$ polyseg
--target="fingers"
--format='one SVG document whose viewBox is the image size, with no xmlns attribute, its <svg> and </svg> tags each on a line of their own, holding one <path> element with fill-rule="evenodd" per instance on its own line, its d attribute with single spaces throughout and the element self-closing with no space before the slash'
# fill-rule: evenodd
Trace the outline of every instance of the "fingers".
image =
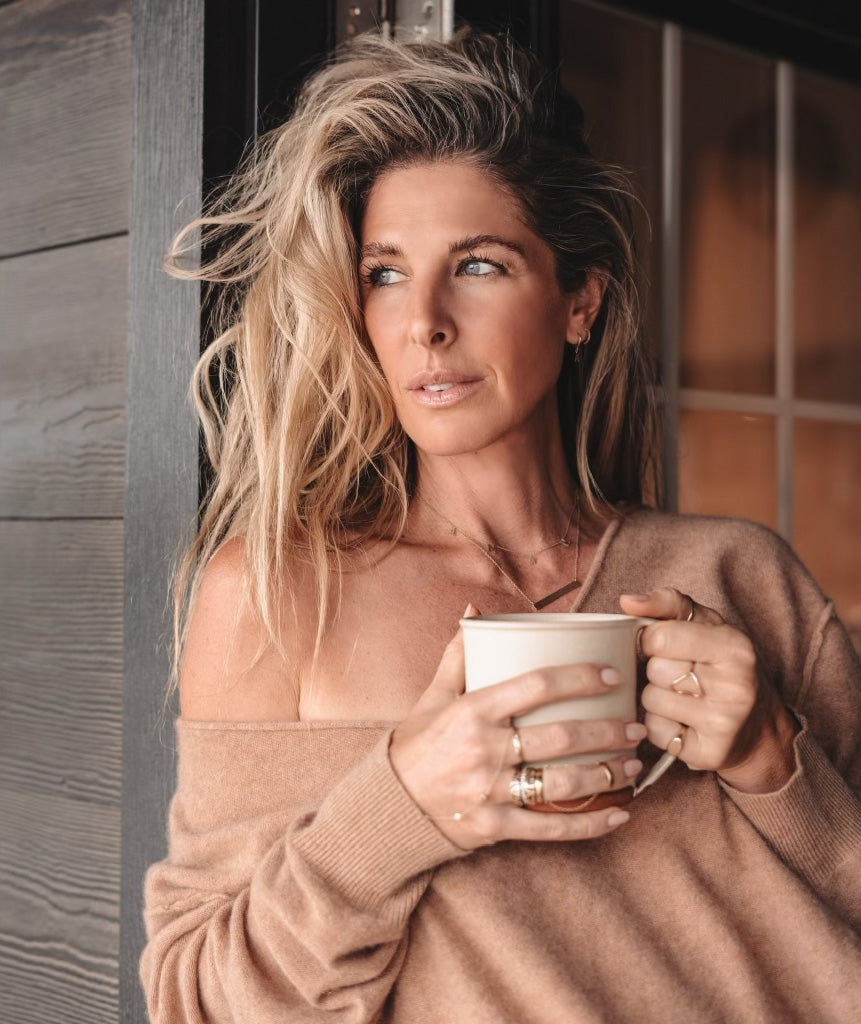
<svg viewBox="0 0 861 1024">
<path fill-rule="evenodd" d="M 636 757 L 619 757 L 593 764 L 583 765 L 546 765 L 543 770 L 544 802 L 550 804 L 567 804 L 598 793 L 617 791 L 632 785 L 632 780 L 642 771 L 642 762 Z"/>
<path fill-rule="evenodd" d="M 646 723 L 649 730 L 650 742 L 661 749 L 666 750 L 672 739 L 684 732 L 684 742 L 678 756 L 687 763 L 688 759 L 693 757 L 697 738 L 695 731 L 690 726 L 681 723 L 675 719 L 665 717 L 652 712 L 646 712 Z"/>
<path fill-rule="evenodd" d="M 695 602 L 692 597 L 672 587 L 655 589 L 647 594 L 637 594 L 621 595 L 620 604 L 625 613 L 646 617 L 718 625 L 723 623 L 722 617 L 713 609 Z"/>
<path fill-rule="evenodd" d="M 609 666 L 581 664 L 552 666 L 525 673 L 514 678 L 470 693 L 466 696 L 479 714 L 492 721 L 502 722 L 555 702 L 581 697 L 605 695 L 611 692 L 621 684 L 621 677 L 617 670 Z"/>
<path fill-rule="evenodd" d="M 596 794 L 618 791 L 631 786 L 634 778 L 642 771 L 642 762 L 636 757 L 619 756 L 593 763 L 581 764 L 555 764 L 545 765 L 540 769 L 543 781 L 543 802 L 549 804 L 573 804 Z M 489 801 L 496 804 L 507 805 L 514 802 L 510 790 L 511 776 L 519 771 L 515 768 L 501 772 L 481 802 Z"/>
<path fill-rule="evenodd" d="M 599 810 L 568 814 L 544 814 L 511 805 L 484 806 L 476 812 L 473 828 L 480 838 L 478 845 L 488 845 L 504 839 L 513 840 L 560 842 L 586 840 L 599 837 L 613 831 L 629 820 L 630 813 L 614 806 Z"/>
<path fill-rule="evenodd" d="M 560 721 L 541 725 L 523 726 L 518 728 L 521 744 L 521 756 L 517 756 L 513 743 L 509 742 L 507 764 L 514 765 L 522 761 L 543 762 L 574 754 L 610 751 L 633 750 L 646 736 L 646 726 L 638 722 L 628 722 L 618 719 L 596 719 Z"/>
<path fill-rule="evenodd" d="M 423 712 L 428 712 L 445 707 L 465 691 L 465 671 L 463 633 L 462 628 L 459 628 L 446 647 L 432 681 L 415 706 Z M 469 603 L 462 617 L 470 618 L 480 614 L 479 610 Z"/>
<path fill-rule="evenodd" d="M 700 624 L 695 622 L 661 621 L 642 629 L 640 644 L 642 652 L 646 657 L 671 659 L 683 665 L 682 671 L 690 667 L 691 661 L 699 664 L 718 664 L 737 659 L 747 660 L 753 653 L 753 648 L 748 638 L 733 627 L 723 624 Z"/>
</svg>

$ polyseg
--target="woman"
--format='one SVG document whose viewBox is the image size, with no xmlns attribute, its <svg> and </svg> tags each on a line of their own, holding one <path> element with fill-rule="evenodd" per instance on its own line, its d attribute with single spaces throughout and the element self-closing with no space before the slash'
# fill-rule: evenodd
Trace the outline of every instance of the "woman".
<svg viewBox="0 0 861 1024">
<path fill-rule="evenodd" d="M 199 222 L 222 246 L 200 277 L 234 286 L 220 335 L 202 360 L 197 376 L 215 481 L 180 581 L 180 778 L 171 811 L 169 857 L 147 876 L 148 945 L 141 968 L 154 1021 L 849 1021 L 861 1007 L 861 808 L 852 787 L 861 783 L 861 671 L 833 608 L 789 550 L 766 529 L 738 521 L 666 516 L 649 509 L 656 445 L 650 383 L 638 334 L 629 194 L 622 175 L 590 157 L 575 110 L 555 98 L 552 80 L 511 44 L 465 31 L 451 43 L 409 46 L 364 38 L 308 82 L 292 119 L 266 140 L 213 214 Z M 560 698 L 606 692 L 619 678 L 603 664 L 546 669 L 466 695 L 458 620 L 464 611 L 619 611 L 662 619 L 642 631 L 645 720 L 512 727 L 512 717 Z M 536 813 L 537 790 L 521 785 L 518 764 L 613 748 L 628 752 L 604 765 L 553 765 L 543 769 L 543 807 L 580 805 L 581 813 Z M 640 749 L 650 761 L 669 746 L 679 761 L 632 805 Z"/>
</svg>

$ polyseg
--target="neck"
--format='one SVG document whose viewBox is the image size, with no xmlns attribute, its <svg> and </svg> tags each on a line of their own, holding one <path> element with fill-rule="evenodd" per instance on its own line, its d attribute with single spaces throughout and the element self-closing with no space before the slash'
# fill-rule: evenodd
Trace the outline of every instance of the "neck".
<svg viewBox="0 0 861 1024">
<path fill-rule="evenodd" d="M 519 551 L 537 549 L 565 534 L 577 493 L 562 450 L 561 437 L 542 445 L 519 443 L 515 438 L 478 452 L 439 457 L 418 452 L 419 483 L 417 497 L 460 530 L 490 544 Z M 425 520 L 425 514 L 417 507 L 413 509 L 418 519 Z M 439 525 L 427 524 L 432 533 L 440 533 Z"/>
</svg>

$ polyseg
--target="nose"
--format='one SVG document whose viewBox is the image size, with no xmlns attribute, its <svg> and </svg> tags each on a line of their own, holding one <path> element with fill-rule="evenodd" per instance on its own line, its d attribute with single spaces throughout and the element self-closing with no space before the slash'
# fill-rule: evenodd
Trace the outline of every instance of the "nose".
<svg viewBox="0 0 861 1024">
<path fill-rule="evenodd" d="M 425 348 L 445 347 L 453 343 L 457 335 L 451 304 L 444 285 L 433 281 L 423 282 L 414 281 L 411 290 L 409 316 L 409 335 L 412 342 Z"/>
</svg>

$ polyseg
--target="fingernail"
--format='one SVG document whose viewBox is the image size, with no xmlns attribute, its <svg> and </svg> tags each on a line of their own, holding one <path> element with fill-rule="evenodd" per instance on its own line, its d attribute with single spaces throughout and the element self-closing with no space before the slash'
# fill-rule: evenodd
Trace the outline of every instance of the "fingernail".
<svg viewBox="0 0 861 1024">
<path fill-rule="evenodd" d="M 626 594 L 622 596 L 632 600 L 643 602 L 649 600 L 649 595 L 641 594 Z"/>
<path fill-rule="evenodd" d="M 607 818 L 607 824 L 612 827 L 618 826 L 627 822 L 630 818 L 629 812 L 622 810 L 616 810 Z"/>
<path fill-rule="evenodd" d="M 647 734 L 647 728 L 641 723 L 634 722 L 626 724 L 625 728 L 625 735 L 627 740 L 632 741 L 639 741 L 645 738 Z"/>
<path fill-rule="evenodd" d="M 622 677 L 619 671 L 611 666 L 603 668 L 600 672 L 600 679 L 605 685 L 613 687 L 620 685 L 622 681 Z"/>
<path fill-rule="evenodd" d="M 474 617 L 479 614 L 478 609 L 471 603 L 469 603 L 466 608 L 462 616 L 464 618 L 469 618 Z"/>
<path fill-rule="evenodd" d="M 628 778 L 632 778 L 639 774 L 642 769 L 643 765 L 639 759 L 634 758 L 625 761 L 623 765 L 623 773 Z"/>
</svg>

